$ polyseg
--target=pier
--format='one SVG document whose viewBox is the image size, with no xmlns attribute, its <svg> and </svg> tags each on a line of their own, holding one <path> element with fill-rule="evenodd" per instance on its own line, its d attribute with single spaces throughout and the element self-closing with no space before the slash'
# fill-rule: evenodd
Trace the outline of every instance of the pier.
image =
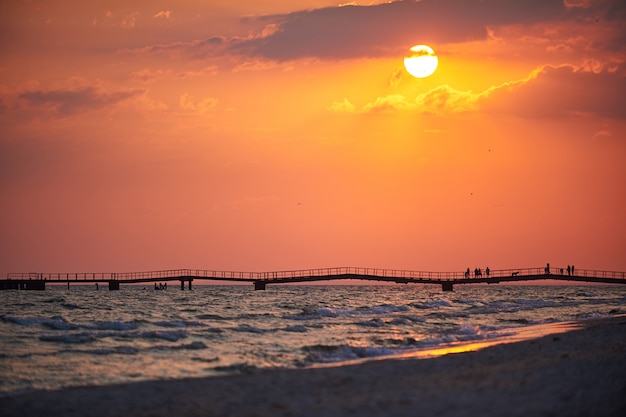
<svg viewBox="0 0 626 417">
<path fill-rule="evenodd" d="M 544 267 L 493 270 L 479 274 L 465 272 L 436 272 L 350 267 L 323 268 L 268 272 L 245 272 L 185 269 L 142 272 L 114 273 L 8 273 L 5 279 L 0 279 L 0 290 L 45 290 L 46 284 L 74 284 L 107 284 L 110 291 L 119 290 L 121 284 L 157 283 L 180 282 L 180 289 L 185 290 L 185 283 L 191 291 L 193 281 L 251 282 L 256 290 L 265 290 L 267 285 L 343 280 L 356 280 L 386 282 L 401 284 L 431 284 L 441 286 L 443 291 L 453 291 L 454 286 L 485 283 L 490 284 L 513 282 L 546 280 L 614 284 L 626 284 L 626 272 L 603 271 L 579 269 L 569 273 L 565 268 L 544 266 Z"/>
</svg>

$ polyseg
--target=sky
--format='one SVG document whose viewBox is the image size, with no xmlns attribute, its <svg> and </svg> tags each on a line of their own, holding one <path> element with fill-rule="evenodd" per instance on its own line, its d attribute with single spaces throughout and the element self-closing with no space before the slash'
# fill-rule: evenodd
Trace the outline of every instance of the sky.
<svg viewBox="0 0 626 417">
<path fill-rule="evenodd" d="M 343 4 L 326 0 L 100 0 L 5 0 L 0 11 L 0 272 L 126 272 L 184 268 L 255 272 L 344 266 L 432 271 L 463 271 L 468 267 L 513 268 L 576 264 L 576 268 L 626 272 L 626 2 L 619 0 L 476 0 L 360 1 Z M 431 46 L 440 60 L 436 73 L 424 79 L 413 78 L 403 67 L 403 59 L 417 43 Z"/>
</svg>

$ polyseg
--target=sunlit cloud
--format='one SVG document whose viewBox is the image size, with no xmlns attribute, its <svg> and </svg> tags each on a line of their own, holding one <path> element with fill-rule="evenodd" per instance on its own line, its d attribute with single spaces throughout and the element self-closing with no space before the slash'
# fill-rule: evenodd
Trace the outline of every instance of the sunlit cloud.
<svg viewBox="0 0 626 417">
<path fill-rule="evenodd" d="M 122 20 L 120 25 L 122 28 L 131 29 L 135 28 L 137 25 L 140 14 L 138 12 L 134 12 L 130 14 L 125 16 Z"/>
<path fill-rule="evenodd" d="M 416 108 L 416 104 L 407 100 L 403 95 L 397 94 L 382 97 L 378 97 L 374 102 L 366 104 L 363 108 L 361 112 L 386 112 L 398 110 L 411 110 Z"/>
<path fill-rule="evenodd" d="M 462 91 L 447 85 L 442 85 L 410 99 L 401 94 L 394 94 L 378 97 L 358 110 L 346 99 L 342 102 L 334 102 L 327 109 L 334 112 L 356 112 L 360 113 L 406 111 L 414 111 L 419 113 L 442 115 L 483 110 L 489 113 L 499 113 L 515 115 L 522 117 L 541 117 L 545 118 L 562 117 L 570 115 L 596 115 L 602 117 L 626 119 L 626 98 L 622 93 L 626 88 L 626 80 L 623 69 L 615 64 L 606 65 L 596 62 L 588 62 L 579 67 L 564 65 L 556 67 L 547 65 L 532 71 L 527 78 L 492 87 L 480 92 Z"/>
<path fill-rule="evenodd" d="M 594 138 L 609 137 L 613 136 L 613 133 L 609 130 L 600 130 L 594 134 Z"/>
<path fill-rule="evenodd" d="M 133 72 L 131 75 L 132 80 L 145 83 L 155 82 L 157 81 L 166 80 L 189 79 L 199 77 L 215 76 L 218 72 L 217 66 L 212 65 L 198 70 L 178 71 L 171 69 L 164 70 L 158 69 L 154 70 L 146 68 Z"/>
<path fill-rule="evenodd" d="M 198 113 L 206 113 L 215 109 L 220 101 L 217 98 L 209 97 L 204 98 L 199 100 L 195 100 L 189 93 L 185 93 L 180 97 L 179 102 L 180 107 L 183 109 Z"/>
<path fill-rule="evenodd" d="M 247 60 L 236 65 L 232 68 L 232 72 L 257 71 L 273 70 L 274 69 L 281 68 L 284 70 L 288 70 L 294 68 L 290 65 L 286 65 L 272 61 L 260 59 L 250 59 L 252 60 Z"/>
<path fill-rule="evenodd" d="M 447 85 L 444 85 L 419 96 L 416 98 L 417 107 L 421 112 L 434 114 L 449 113 L 455 113 L 473 111 L 479 109 L 477 104 L 482 95 L 468 91 L 459 91 Z"/>
<path fill-rule="evenodd" d="M 153 17 L 158 18 L 163 18 L 168 19 L 172 16 L 171 15 L 172 12 L 168 10 L 164 11 L 160 11 L 154 15 L 153 16 Z"/>
<path fill-rule="evenodd" d="M 351 113 L 355 112 L 356 109 L 354 105 L 348 99 L 344 98 L 343 101 L 337 102 L 332 103 L 327 109 L 333 112 L 344 113 Z"/>
</svg>

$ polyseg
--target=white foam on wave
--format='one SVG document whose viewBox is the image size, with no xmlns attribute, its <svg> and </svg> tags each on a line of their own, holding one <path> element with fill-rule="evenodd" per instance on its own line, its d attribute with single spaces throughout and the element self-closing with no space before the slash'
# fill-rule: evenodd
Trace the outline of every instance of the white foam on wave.
<svg viewBox="0 0 626 417">
<path fill-rule="evenodd" d="M 452 302 L 446 299 L 435 299 L 437 300 L 432 300 L 420 302 L 414 302 L 410 304 L 413 307 L 423 309 L 434 309 L 444 307 L 452 307 Z"/>
<path fill-rule="evenodd" d="M 324 307 L 316 309 L 316 313 L 321 316 L 324 317 L 337 317 L 338 313 L 336 310 L 328 307 Z"/>
<path fill-rule="evenodd" d="M 398 351 L 385 347 L 363 346 L 337 345 L 338 346 L 319 345 L 314 346 L 307 346 L 302 349 L 307 353 L 306 361 L 310 364 L 318 364 L 337 363 L 369 358 L 392 355 L 398 353 Z"/>
</svg>

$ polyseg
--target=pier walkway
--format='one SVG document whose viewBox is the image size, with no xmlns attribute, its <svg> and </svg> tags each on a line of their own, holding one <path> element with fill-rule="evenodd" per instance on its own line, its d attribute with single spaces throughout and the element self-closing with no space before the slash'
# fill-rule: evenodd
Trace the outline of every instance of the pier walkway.
<svg viewBox="0 0 626 417">
<path fill-rule="evenodd" d="M 323 268 L 272 272 L 244 272 L 186 269 L 140 272 L 118 273 L 114 272 L 104 273 L 8 273 L 5 279 L 0 279 L 0 290 L 16 289 L 25 290 L 45 290 L 45 285 L 64 283 L 70 284 L 101 283 L 108 284 L 109 290 L 119 290 L 121 284 L 154 283 L 165 283 L 171 281 L 179 281 L 181 290 L 185 288 L 185 282 L 191 291 L 193 281 L 251 282 L 256 290 L 264 290 L 268 284 L 281 284 L 341 280 L 363 280 L 407 284 L 411 283 L 440 285 L 444 291 L 452 291 L 454 285 L 486 283 L 493 284 L 508 282 L 546 280 L 617 284 L 626 284 L 626 272 L 618 272 L 577 269 L 569 274 L 565 268 L 545 266 L 547 267 L 492 270 L 487 274 L 484 270 L 481 274 L 462 272 L 430 272 L 402 270 L 349 267 Z"/>
</svg>

